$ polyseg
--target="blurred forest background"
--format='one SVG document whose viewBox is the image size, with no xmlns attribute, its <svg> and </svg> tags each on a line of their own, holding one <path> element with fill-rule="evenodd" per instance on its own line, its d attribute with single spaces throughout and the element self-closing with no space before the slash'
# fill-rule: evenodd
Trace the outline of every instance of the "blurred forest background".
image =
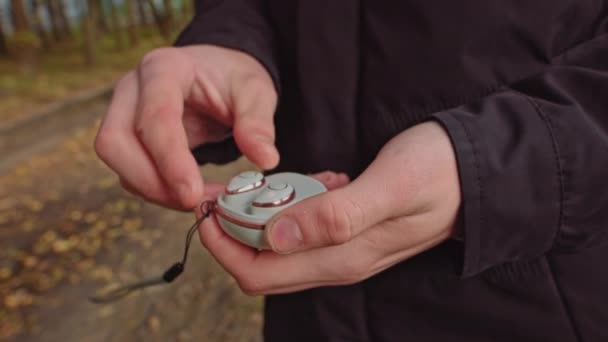
<svg viewBox="0 0 608 342">
<path fill-rule="evenodd" d="M 129 194 L 122 189 L 115 174 L 99 161 L 92 148 L 96 131 L 108 105 L 113 85 L 126 71 L 135 67 L 144 54 L 154 48 L 171 44 L 193 16 L 196 0 L 0 0 L 0 341 L 260 341 L 262 299 L 244 296 L 234 282 L 194 239 L 187 270 L 175 283 L 138 292 L 118 302 L 105 305 L 90 304 L 86 297 L 100 290 L 110 289 L 128 282 L 160 274 L 182 254 L 186 228 L 192 224 L 193 215 L 159 208 Z M 245 159 L 223 166 L 209 165 L 201 168 L 202 175 L 210 181 L 223 181 L 251 166 Z"/>
<path fill-rule="evenodd" d="M 43 104 L 72 95 L 74 91 L 106 84 L 134 65 L 144 52 L 154 47 L 170 43 L 178 32 L 190 18 L 193 12 L 194 0 L 0 0 L 0 111 L 2 120 L 11 119 L 25 111 L 30 111 Z"/>
</svg>

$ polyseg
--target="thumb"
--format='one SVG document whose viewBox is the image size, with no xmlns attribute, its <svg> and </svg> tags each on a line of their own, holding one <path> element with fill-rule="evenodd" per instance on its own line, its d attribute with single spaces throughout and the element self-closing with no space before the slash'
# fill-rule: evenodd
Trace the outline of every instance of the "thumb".
<svg viewBox="0 0 608 342">
<path fill-rule="evenodd" d="M 273 218 L 267 225 L 265 231 L 267 244 L 276 252 L 283 254 L 315 248 L 346 243 L 367 229 L 388 218 L 389 214 L 388 206 L 383 203 L 382 192 L 378 189 L 371 191 L 373 184 L 359 179 L 344 187 L 309 198 L 286 209 Z"/>
<path fill-rule="evenodd" d="M 275 146 L 274 114 L 277 102 L 277 94 L 269 74 L 264 70 L 254 75 L 242 76 L 233 83 L 232 100 L 234 120 L 233 127 L 233 135 L 236 143 L 240 150 L 249 160 L 262 169 L 272 169 L 279 163 L 279 154 Z"/>
</svg>

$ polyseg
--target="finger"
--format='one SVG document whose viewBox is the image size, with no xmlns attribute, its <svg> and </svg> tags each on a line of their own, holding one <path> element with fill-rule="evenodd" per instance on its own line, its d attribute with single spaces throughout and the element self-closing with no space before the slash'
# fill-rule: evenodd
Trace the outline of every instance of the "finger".
<svg viewBox="0 0 608 342">
<path fill-rule="evenodd" d="M 184 212 L 188 211 L 188 210 L 174 204 L 173 201 L 161 201 L 156 198 L 154 198 L 142 193 L 136 188 L 127 181 L 121 178 L 120 181 L 122 188 L 131 194 L 135 196 L 139 197 L 143 199 L 147 202 L 175 210 Z"/>
<path fill-rule="evenodd" d="M 372 176 L 362 179 L 358 179 L 354 182 L 340 188 L 309 198 L 286 209 L 270 220 L 266 227 L 265 236 L 268 243 L 275 252 L 283 254 L 325 246 L 342 244 L 350 240 L 367 228 L 388 218 L 390 207 L 386 200 L 387 196 L 375 186 L 375 180 Z"/>
<path fill-rule="evenodd" d="M 279 163 L 279 154 L 275 146 L 275 140 L 274 113 L 276 109 L 277 95 L 269 75 L 246 77 L 233 86 L 231 99 L 234 115 L 233 134 L 237 145 L 242 153 L 251 161 L 262 169 L 272 169 Z"/>
<path fill-rule="evenodd" d="M 268 251 L 263 251 L 258 253 L 232 239 L 222 231 L 217 222 L 209 220 L 199 231 L 202 240 L 212 255 L 237 281 L 242 290 L 248 294 L 273 294 L 288 293 L 323 286 L 347 285 L 361 281 L 438 244 L 446 238 L 446 234 L 432 234 L 423 238 L 405 242 L 400 238 L 404 229 L 409 229 L 399 222 L 391 227 L 376 226 L 362 233 L 348 243 L 286 255 L 281 255 Z M 378 241 L 382 246 L 381 250 L 373 243 Z M 387 234 L 387 228 L 394 231 Z"/>
<path fill-rule="evenodd" d="M 403 226 L 399 227 L 399 231 L 395 234 L 386 234 L 382 227 L 376 226 L 359 235 L 349 243 L 287 255 L 267 254 L 263 251 L 249 267 L 250 276 L 255 277 L 255 281 L 241 280 L 241 283 L 254 285 L 250 288 L 246 288 L 249 294 L 261 294 L 268 295 L 288 293 L 324 286 L 348 285 L 362 281 L 422 252 L 436 246 L 447 239 L 449 235 L 444 232 L 427 236 L 423 240 L 413 241 L 405 244 L 399 237 L 403 235 Z M 382 249 L 369 242 L 381 241 Z M 316 265 L 317 269 L 312 271 L 310 265 Z M 298 272 L 306 268 L 308 272 Z M 380 252 L 385 249 L 391 252 Z"/>
<path fill-rule="evenodd" d="M 185 129 L 187 137 L 188 145 L 190 149 L 197 147 L 205 143 L 222 141 L 229 137 L 231 133 L 231 127 L 219 121 L 212 119 L 205 115 L 201 115 L 201 111 L 197 110 L 190 106 L 185 105 L 182 121 L 183 126 Z"/>
<path fill-rule="evenodd" d="M 171 195 L 157 172 L 154 164 L 133 132 L 133 123 L 136 110 L 139 82 L 134 72 L 131 72 L 118 82 L 115 88 L 113 97 L 95 140 L 95 150 L 99 157 L 124 180 L 129 183 L 134 191 L 165 206 L 170 206 Z"/>
<path fill-rule="evenodd" d="M 226 234 L 219 225 L 214 215 L 212 215 L 202 222 L 198 230 L 201 243 L 208 249 L 211 254 L 233 277 L 238 278 L 240 268 L 246 268 L 255 258 L 256 253 L 254 249 L 238 242 Z M 197 210 L 197 216 L 200 217 L 200 210 Z"/>
<path fill-rule="evenodd" d="M 217 262 L 236 279 L 242 289 L 247 293 L 253 293 L 258 292 L 262 289 L 279 288 L 289 285 L 305 283 L 312 279 L 319 279 L 319 270 L 306 263 L 307 259 L 300 257 L 290 261 L 282 262 L 275 257 L 281 258 L 281 256 L 267 251 L 259 253 L 254 249 L 243 244 L 233 239 L 222 230 L 214 216 L 206 220 L 199 227 L 199 235 L 201 242 L 208 250 Z M 288 272 L 281 275 L 276 273 L 277 268 Z M 285 266 L 293 266 L 297 268 L 290 269 Z M 265 270 L 266 266 L 271 267 Z M 255 273 L 260 272 L 259 276 Z"/>
<path fill-rule="evenodd" d="M 133 195 L 140 197 L 149 202 L 165 207 L 180 211 L 186 212 L 191 210 L 176 205 L 172 202 L 162 202 L 155 198 L 151 197 L 144 193 L 141 193 L 137 188 L 132 185 L 125 179 L 121 177 L 120 183 L 123 189 L 127 191 Z M 205 192 L 202 201 L 216 200 L 219 195 L 224 191 L 225 185 L 221 183 L 205 183 Z"/>
<path fill-rule="evenodd" d="M 355 239 L 350 243 L 286 255 L 281 255 L 268 251 L 257 252 L 253 249 L 242 244 L 233 239 L 223 231 L 215 219 L 204 220 L 199 230 L 199 234 L 201 241 L 217 262 L 221 264 L 224 269 L 235 278 L 243 291 L 249 294 L 269 294 L 290 292 L 320 286 L 352 283 L 362 275 L 357 272 L 359 268 L 364 269 L 365 265 L 369 264 L 370 254 L 363 251 L 368 247 L 364 239 Z"/>
<path fill-rule="evenodd" d="M 176 49 L 161 49 L 147 55 L 143 60 L 138 70 L 140 86 L 138 105 L 138 114 L 135 125 L 137 135 L 153 160 L 157 170 L 164 181 L 171 190 L 175 199 L 185 208 L 193 208 L 200 202 L 203 195 L 203 183 L 199 173 L 197 164 L 190 150 L 182 120 L 184 108 L 184 100 L 189 92 L 193 82 L 192 66 L 184 55 Z"/>
<path fill-rule="evenodd" d="M 204 195 L 204 200 L 216 200 L 218 196 L 224 192 L 225 190 L 226 185 L 222 183 L 216 183 L 206 182 L 204 190 L 205 190 Z"/>
<path fill-rule="evenodd" d="M 342 173 L 337 173 L 330 171 L 325 171 L 320 173 L 309 175 L 313 178 L 318 180 L 324 184 L 328 190 L 333 190 L 344 186 L 350 182 L 349 178 L 346 174 Z"/>
</svg>

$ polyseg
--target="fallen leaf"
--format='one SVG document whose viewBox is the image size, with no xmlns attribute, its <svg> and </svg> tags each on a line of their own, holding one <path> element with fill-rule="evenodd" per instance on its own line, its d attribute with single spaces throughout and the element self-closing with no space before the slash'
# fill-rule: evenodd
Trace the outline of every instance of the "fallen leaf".
<svg viewBox="0 0 608 342">
<path fill-rule="evenodd" d="M 113 278 L 113 274 L 112 269 L 108 266 L 99 266 L 95 268 L 94 268 L 91 273 L 91 277 L 96 280 L 110 281 Z"/>
<path fill-rule="evenodd" d="M 124 199 L 120 199 L 115 203 L 114 208 L 116 212 L 121 213 L 126 209 L 127 204 L 125 200 Z"/>
<path fill-rule="evenodd" d="M 54 281 L 57 282 L 58 282 L 63 279 L 65 275 L 65 271 L 62 269 L 58 267 L 57 267 L 52 270 L 51 275 Z"/>
<path fill-rule="evenodd" d="M 74 221 L 79 221 L 81 220 L 83 216 L 82 212 L 75 210 L 70 213 L 70 219 L 72 219 Z"/>
<path fill-rule="evenodd" d="M 103 306 L 99 311 L 99 316 L 102 318 L 106 318 L 114 314 L 115 310 L 112 306 Z"/>
<path fill-rule="evenodd" d="M 68 281 L 73 285 L 77 285 L 81 283 L 81 278 L 78 274 L 72 273 L 68 276 Z"/>
<path fill-rule="evenodd" d="M 57 235 L 55 231 L 51 230 L 49 230 L 42 235 L 40 240 L 43 241 L 51 243 L 52 242 L 56 239 L 57 239 Z"/>
<path fill-rule="evenodd" d="M 91 257 L 97 254 L 101 246 L 101 241 L 98 237 L 94 237 L 93 239 L 82 240 L 78 247 L 81 252 L 90 257 Z"/>
<path fill-rule="evenodd" d="M 92 223 L 96 221 L 98 217 L 96 213 L 90 212 L 91 213 L 87 213 L 84 217 L 85 222 L 90 223 Z"/>
<path fill-rule="evenodd" d="M 44 205 L 41 201 L 38 200 L 28 196 L 23 199 L 23 203 L 26 207 L 27 208 L 32 211 L 37 212 L 41 211 L 43 209 Z"/>
<path fill-rule="evenodd" d="M 13 272 L 11 268 L 7 267 L 3 267 L 1 268 L 0 269 L 0 279 L 5 280 L 9 278 L 13 275 Z"/>
<path fill-rule="evenodd" d="M 17 202 L 15 198 L 13 197 L 8 197 L 0 199 L 0 210 L 8 210 L 14 208 Z"/>
<path fill-rule="evenodd" d="M 39 260 L 38 259 L 37 257 L 32 255 L 33 256 L 26 256 L 23 261 L 24 267 L 28 268 L 32 268 L 36 266 L 37 265 Z"/>
<path fill-rule="evenodd" d="M 159 320 L 158 316 L 152 315 L 154 316 L 149 317 L 148 322 L 148 326 L 152 332 L 157 333 L 160 331 L 161 323 L 160 318 Z"/>
<path fill-rule="evenodd" d="M 30 305 L 34 302 L 33 296 L 23 289 L 20 289 L 15 292 L 6 296 L 4 299 L 4 303 L 6 307 L 12 309 L 24 306 Z"/>
<path fill-rule="evenodd" d="M 133 212 L 138 212 L 140 210 L 141 206 L 142 205 L 138 202 L 134 201 L 130 201 L 129 204 L 129 209 Z"/>
<path fill-rule="evenodd" d="M 103 190 L 108 189 L 112 187 L 116 184 L 118 183 L 118 181 L 116 177 L 107 177 L 100 180 L 96 183 L 96 185 L 99 190 Z"/>
<path fill-rule="evenodd" d="M 34 220 L 27 220 L 21 223 L 21 229 L 25 232 L 31 232 L 35 226 L 35 224 Z"/>
<path fill-rule="evenodd" d="M 114 239 L 123 235 L 124 235 L 124 233 L 122 229 L 118 228 L 115 228 L 110 230 L 106 233 L 106 237 L 110 239 Z"/>
<path fill-rule="evenodd" d="M 114 226 L 115 226 L 119 225 L 122 221 L 122 218 L 118 215 L 112 215 L 110 218 L 110 224 Z"/>
<path fill-rule="evenodd" d="M 64 253 L 70 250 L 73 246 L 70 240 L 60 239 L 53 242 L 52 247 L 54 252 L 60 254 L 60 253 Z"/>
<path fill-rule="evenodd" d="M 137 217 L 136 218 L 128 219 L 124 221 L 123 228 L 128 232 L 132 232 L 137 230 L 141 228 L 143 224 L 143 220 L 141 218 Z"/>
<path fill-rule="evenodd" d="M 76 264 L 77 271 L 78 270 L 82 272 L 87 271 L 88 271 L 95 266 L 95 261 L 92 259 L 84 259 Z"/>
</svg>

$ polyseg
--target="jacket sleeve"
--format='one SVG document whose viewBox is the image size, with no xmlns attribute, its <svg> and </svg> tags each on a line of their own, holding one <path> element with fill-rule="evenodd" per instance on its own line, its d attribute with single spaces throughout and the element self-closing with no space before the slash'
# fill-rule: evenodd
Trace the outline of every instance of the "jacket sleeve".
<svg viewBox="0 0 608 342">
<path fill-rule="evenodd" d="M 278 91 L 279 79 L 278 67 L 276 59 L 275 34 L 267 15 L 266 0 L 197 0 L 195 16 L 186 28 L 179 36 L 175 44 L 177 46 L 204 44 L 216 45 L 241 51 L 257 59 L 268 71 Z M 235 160 L 241 155 L 231 137 L 221 142 L 199 146 L 193 149 L 193 153 L 199 164 L 212 163 L 223 164 Z"/>
<path fill-rule="evenodd" d="M 501 263 L 531 259 L 550 252 L 572 252 L 589 246 L 608 237 L 608 192 L 605 187 L 608 176 L 608 35 L 602 35 L 559 56 L 541 73 L 512 85 L 474 103 L 437 113 L 433 116 L 447 129 L 456 152 L 463 199 L 464 277 L 472 276 Z"/>
</svg>

